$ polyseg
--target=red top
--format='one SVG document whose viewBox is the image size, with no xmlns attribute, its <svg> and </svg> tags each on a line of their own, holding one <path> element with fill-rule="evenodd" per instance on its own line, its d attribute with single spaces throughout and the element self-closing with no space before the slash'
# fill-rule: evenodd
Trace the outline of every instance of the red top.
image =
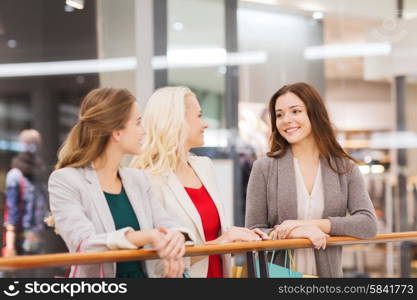
<svg viewBox="0 0 417 300">
<path fill-rule="evenodd" d="M 185 189 L 195 206 L 200 215 L 202 223 L 206 241 L 210 241 L 216 239 L 218 235 L 221 230 L 221 226 L 220 219 L 217 209 L 211 197 L 203 185 L 198 189 L 185 187 Z M 209 265 L 208 269 L 207 278 L 223 278 L 221 255 L 210 255 L 209 258 Z"/>
</svg>

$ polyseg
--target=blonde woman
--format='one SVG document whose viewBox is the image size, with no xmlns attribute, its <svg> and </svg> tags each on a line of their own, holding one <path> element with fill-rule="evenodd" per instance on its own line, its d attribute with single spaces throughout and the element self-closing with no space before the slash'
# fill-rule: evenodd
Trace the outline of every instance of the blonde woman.
<svg viewBox="0 0 417 300">
<path fill-rule="evenodd" d="M 202 112 L 196 96 L 186 87 L 167 87 L 158 90 L 152 95 L 148 102 L 144 117 L 145 140 L 141 154 L 134 159 L 131 166 L 145 170 L 150 176 L 152 183 L 161 194 L 162 205 L 170 216 L 183 227 L 187 228 L 195 238 L 195 244 L 212 243 L 226 243 L 238 241 L 257 241 L 268 237 L 259 230 L 252 231 L 245 228 L 229 227 L 229 220 L 226 219 L 211 160 L 206 157 L 191 156 L 189 152 L 191 148 L 200 147 L 204 144 L 204 132 L 208 125 L 202 120 Z M 190 272 L 191 277 L 230 277 L 230 255 L 215 255 L 207 257 L 192 258 Z"/>
<path fill-rule="evenodd" d="M 184 269 L 182 257 L 184 253 L 184 235 L 174 229 L 175 225 L 167 216 L 156 200 L 145 174 L 139 170 L 119 167 L 124 154 L 137 154 L 144 135 L 142 127 L 139 107 L 134 97 L 125 89 L 102 88 L 91 91 L 84 99 L 81 105 L 79 121 L 72 129 L 59 153 L 57 165 L 49 180 L 50 205 L 57 229 L 71 252 L 92 252 L 121 249 L 135 249 L 139 247 L 152 248 L 158 253 L 164 263 L 164 274 L 157 273 L 155 261 L 106 263 L 102 265 L 84 265 L 73 268 L 70 277 L 155 277 L 161 275 L 168 277 L 181 277 Z"/>
</svg>

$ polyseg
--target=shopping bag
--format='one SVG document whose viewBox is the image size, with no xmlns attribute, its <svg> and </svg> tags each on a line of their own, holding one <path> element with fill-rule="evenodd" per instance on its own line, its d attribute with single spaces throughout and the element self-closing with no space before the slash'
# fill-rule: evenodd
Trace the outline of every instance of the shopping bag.
<svg viewBox="0 0 417 300">
<path fill-rule="evenodd" d="M 293 260 L 291 255 L 290 250 L 285 250 L 285 253 L 284 266 L 281 266 L 273 263 L 273 261 L 275 254 L 275 249 L 272 253 L 272 257 L 270 263 L 269 261 L 267 265 L 269 276 L 269 278 L 303 278 L 303 274 L 299 272 L 295 271 L 292 270 L 291 267 Z M 256 268 L 257 274 L 261 274 L 260 273 L 260 270 L 259 261 L 257 258 L 256 263 Z M 288 261 L 289 261 L 289 264 L 287 268 L 287 264 L 287 257 L 291 257 Z M 257 276 L 260 277 L 259 275 Z"/>
<path fill-rule="evenodd" d="M 184 271 L 183 274 L 183 278 L 191 278 L 190 274 L 186 271 Z"/>
<path fill-rule="evenodd" d="M 232 269 L 232 278 L 242 278 L 243 276 L 244 270 L 244 266 L 233 266 Z"/>
<path fill-rule="evenodd" d="M 290 249 L 285 250 L 284 263 L 284 267 L 273 263 L 276 252 L 276 250 L 273 250 L 270 262 L 268 262 L 267 266 L 268 270 L 269 278 L 317 278 L 317 276 L 311 275 L 306 275 L 300 272 L 295 271 L 296 267 L 295 266 L 295 262 L 291 253 Z M 260 278 L 260 270 L 259 259 L 255 260 L 256 267 L 257 277 Z M 269 235 L 272 240 L 276 239 L 276 232 L 274 229 Z"/>
</svg>

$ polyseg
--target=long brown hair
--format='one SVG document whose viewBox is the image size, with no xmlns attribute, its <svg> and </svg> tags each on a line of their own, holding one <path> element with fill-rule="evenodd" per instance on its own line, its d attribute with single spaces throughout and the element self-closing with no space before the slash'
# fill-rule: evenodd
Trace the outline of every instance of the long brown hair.
<svg viewBox="0 0 417 300">
<path fill-rule="evenodd" d="M 58 161 L 55 167 L 57 169 L 68 167 L 83 167 L 88 165 L 102 154 L 108 142 L 112 132 L 115 130 L 122 129 L 128 120 L 134 103 L 136 101 L 134 96 L 126 89 L 100 88 L 91 91 L 86 95 L 81 104 L 78 123 L 73 127 L 61 148 L 58 155 Z"/>
<path fill-rule="evenodd" d="M 269 109 L 272 132 L 270 140 L 270 151 L 266 155 L 270 157 L 278 157 L 284 154 L 290 145 L 286 139 L 280 134 L 276 125 L 276 113 L 275 108 L 277 99 L 284 94 L 291 92 L 300 98 L 306 106 L 308 116 L 311 123 L 312 133 L 319 150 L 320 155 L 326 159 L 332 169 L 336 172 L 340 174 L 348 172 L 351 169 L 343 164 L 342 171 L 338 170 L 337 164 L 335 167 L 331 162 L 331 158 L 336 159 L 340 159 L 343 161 L 347 159 L 356 162 L 356 160 L 344 151 L 336 139 L 334 129 L 329 118 L 327 110 L 321 97 L 317 90 L 306 83 L 301 82 L 287 85 L 279 89 L 271 98 L 269 102 Z"/>
</svg>

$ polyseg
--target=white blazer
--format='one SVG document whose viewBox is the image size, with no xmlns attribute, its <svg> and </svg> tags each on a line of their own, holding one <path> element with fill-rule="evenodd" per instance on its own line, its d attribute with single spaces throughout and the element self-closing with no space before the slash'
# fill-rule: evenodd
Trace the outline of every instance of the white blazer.
<svg viewBox="0 0 417 300">
<path fill-rule="evenodd" d="M 81 252 L 95 252 L 120 249 L 134 249 L 138 248 L 125 238 L 125 232 L 134 230 L 129 227 L 116 230 L 113 219 L 95 170 L 89 166 L 84 168 L 65 168 L 54 171 L 50 176 L 48 186 L 51 211 L 54 217 L 57 230 L 65 242 L 70 252 L 75 252 L 81 242 Z M 192 234 L 187 229 L 178 227 L 167 215 L 161 207 L 160 202 L 156 200 L 156 194 L 152 192 L 151 186 L 145 173 L 139 170 L 131 168 L 120 168 L 119 173 L 124 188 L 131 204 L 138 219 L 141 230 L 150 229 L 160 226 L 179 230 L 186 233 L 192 238 Z M 82 265 L 78 266 L 75 277 L 100 277 L 100 264 L 94 265 Z M 159 260 L 146 260 L 143 265 L 145 273 L 150 277 L 160 277 L 162 273 L 162 265 Z M 115 277 L 116 271 L 116 263 L 103 263 L 104 277 Z M 73 267 L 69 276 L 73 278 L 75 268 Z M 150 244 L 144 247 L 149 248 Z"/>
<path fill-rule="evenodd" d="M 155 191 L 159 191 L 160 195 L 159 199 L 162 201 L 162 205 L 168 214 L 179 226 L 187 228 L 191 233 L 190 237 L 193 236 L 196 245 L 203 244 L 206 242 L 204 232 L 200 215 L 187 193 L 182 184 L 171 170 L 168 175 L 149 176 Z M 221 202 L 221 198 L 216 181 L 214 169 L 212 161 L 207 157 L 190 156 L 188 161 L 195 172 L 210 195 L 218 211 L 221 224 L 221 232 L 223 233 L 229 229 L 229 222 L 226 218 L 223 206 Z M 189 272 L 191 277 L 207 277 L 209 257 L 205 258 L 191 265 Z M 231 254 L 222 255 L 223 269 L 223 277 L 231 277 Z"/>
</svg>

